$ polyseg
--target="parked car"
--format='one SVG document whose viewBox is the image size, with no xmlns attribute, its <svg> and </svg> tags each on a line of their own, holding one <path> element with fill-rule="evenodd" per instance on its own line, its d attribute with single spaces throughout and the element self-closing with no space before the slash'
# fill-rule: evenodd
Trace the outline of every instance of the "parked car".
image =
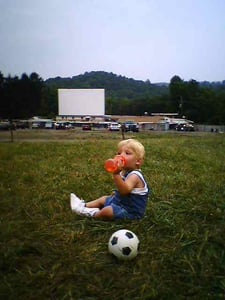
<svg viewBox="0 0 225 300">
<path fill-rule="evenodd" d="M 108 127 L 109 131 L 120 131 L 121 127 L 122 126 L 118 123 L 114 122 L 108 125 L 110 126 Z"/>
<path fill-rule="evenodd" d="M 125 132 L 131 131 L 134 132 L 139 132 L 139 127 L 138 123 L 132 121 L 128 121 L 124 123 L 123 126 Z"/>
<path fill-rule="evenodd" d="M 91 124 L 85 124 L 82 126 L 82 130 L 87 130 L 85 131 L 92 130 Z"/>
<path fill-rule="evenodd" d="M 10 123 L 8 122 L 0 122 L 0 130 L 5 131 L 5 130 L 9 130 L 10 128 Z"/>
<path fill-rule="evenodd" d="M 191 132 L 195 131 L 194 126 L 191 124 L 180 124 L 176 126 L 176 130 L 179 131 L 183 131 L 187 132 L 188 131 L 193 131 Z"/>
<path fill-rule="evenodd" d="M 16 124 L 16 129 L 28 129 L 29 128 L 29 124 L 28 121 L 17 121 Z"/>
<path fill-rule="evenodd" d="M 71 129 L 72 127 L 72 125 L 68 122 L 59 122 L 61 121 L 55 123 L 55 129 L 58 130 Z"/>
</svg>

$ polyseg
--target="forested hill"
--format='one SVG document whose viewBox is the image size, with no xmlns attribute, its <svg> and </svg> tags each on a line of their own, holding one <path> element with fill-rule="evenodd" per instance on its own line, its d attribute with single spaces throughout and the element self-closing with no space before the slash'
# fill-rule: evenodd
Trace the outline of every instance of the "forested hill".
<svg viewBox="0 0 225 300">
<path fill-rule="evenodd" d="M 187 118 L 199 123 L 220 124 L 224 124 L 225 120 L 225 81 L 217 82 L 209 82 L 205 81 L 200 83 L 192 79 L 188 81 L 184 81 L 180 77 L 176 75 L 171 79 L 169 83 L 153 84 L 148 80 L 144 81 L 134 79 L 102 71 L 93 71 L 69 78 L 63 78 L 59 77 L 46 79 L 45 83 L 48 92 L 49 102 L 52 94 L 56 98 L 58 88 L 105 88 L 105 110 L 106 114 L 115 115 L 119 114 L 124 115 L 141 115 L 146 112 L 150 114 L 161 112 L 177 112 L 182 116 L 186 116 Z M 55 99 L 55 104 L 58 99 Z"/>
<path fill-rule="evenodd" d="M 143 81 L 130 78 L 101 71 L 95 72 L 94 71 L 69 78 L 50 78 L 45 81 L 36 73 L 28 74 L 22 74 L 20 78 L 16 75 L 14 78 L 10 76 L 6 77 L 0 72 L 0 118 L 5 119 L 29 118 L 34 115 L 49 116 L 54 116 L 58 114 L 58 88 L 105 88 L 105 113 L 111 115 L 142 115 L 146 113 L 150 114 L 161 112 L 165 113 L 176 112 L 197 123 L 208 124 L 225 124 L 225 81 L 217 82 L 198 82 L 194 80 L 185 81 L 176 75 L 166 84 L 152 84 L 149 80 Z"/>
<path fill-rule="evenodd" d="M 152 84 L 149 80 L 145 81 L 137 80 L 119 75 L 102 71 L 94 71 L 90 72 L 87 72 L 81 75 L 70 77 L 72 78 L 63 78 L 59 77 L 46 79 L 45 83 L 50 86 L 54 86 L 56 88 L 105 88 L 106 98 L 112 98 L 119 99 L 123 98 L 131 100 L 134 99 L 140 99 L 142 98 L 159 96 L 168 93 L 168 84 Z"/>
</svg>

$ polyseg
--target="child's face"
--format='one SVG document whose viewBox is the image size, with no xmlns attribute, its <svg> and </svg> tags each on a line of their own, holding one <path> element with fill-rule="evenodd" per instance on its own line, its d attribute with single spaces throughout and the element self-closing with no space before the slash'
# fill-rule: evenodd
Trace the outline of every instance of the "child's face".
<svg viewBox="0 0 225 300">
<path fill-rule="evenodd" d="M 131 170 L 139 168 L 141 164 L 141 160 L 137 158 L 137 156 L 135 152 L 128 146 L 123 146 L 118 149 L 118 155 L 120 155 L 124 157 L 126 161 L 125 168 L 123 169 Z"/>
</svg>

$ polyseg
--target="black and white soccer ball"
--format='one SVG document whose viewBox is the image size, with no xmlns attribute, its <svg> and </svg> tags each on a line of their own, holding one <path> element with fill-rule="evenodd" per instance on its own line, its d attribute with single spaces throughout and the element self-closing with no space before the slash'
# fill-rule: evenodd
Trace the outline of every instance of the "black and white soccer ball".
<svg viewBox="0 0 225 300">
<path fill-rule="evenodd" d="M 137 236 L 133 232 L 126 229 L 122 229 L 113 233 L 109 240 L 108 245 L 108 249 L 110 253 L 120 260 L 130 260 L 136 257 L 138 253 L 139 249 L 139 240 Z"/>
</svg>

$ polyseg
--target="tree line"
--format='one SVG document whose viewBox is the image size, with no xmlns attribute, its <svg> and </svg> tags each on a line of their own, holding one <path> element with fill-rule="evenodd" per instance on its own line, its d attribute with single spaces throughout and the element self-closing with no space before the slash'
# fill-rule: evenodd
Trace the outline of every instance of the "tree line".
<svg viewBox="0 0 225 300">
<path fill-rule="evenodd" d="M 140 115 L 156 113 L 178 113 L 180 117 L 185 117 L 197 123 L 221 125 L 225 125 L 225 81 L 219 82 L 198 82 L 192 79 L 188 81 L 184 81 L 177 75 L 173 76 L 169 83 L 153 84 L 148 80 L 144 81 L 129 78 L 111 73 L 100 71 L 95 72 L 87 72 L 82 75 L 66 78 L 57 77 L 48 79 L 44 81 L 36 72 L 29 75 L 23 73 L 20 77 L 4 76 L 0 71 L 0 119 L 26 119 L 35 116 L 43 116 L 53 118 L 58 114 L 58 88 L 104 88 L 106 97 L 106 114 L 113 115 Z"/>
</svg>

